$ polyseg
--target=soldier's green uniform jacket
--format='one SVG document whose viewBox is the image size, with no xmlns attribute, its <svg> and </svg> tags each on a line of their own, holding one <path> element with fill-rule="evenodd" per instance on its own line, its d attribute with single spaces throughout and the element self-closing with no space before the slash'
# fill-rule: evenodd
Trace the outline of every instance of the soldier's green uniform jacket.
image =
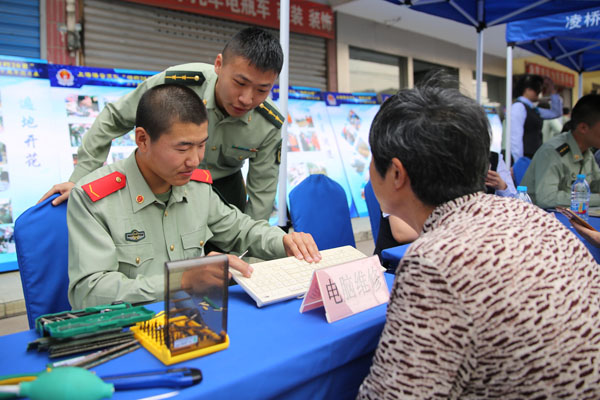
<svg viewBox="0 0 600 400">
<path fill-rule="evenodd" d="M 173 186 L 166 207 L 164 200 L 159 200 L 152 192 L 138 169 L 134 153 L 126 159 L 104 167 L 83 178 L 72 191 L 68 202 L 67 219 L 69 230 L 69 300 L 73 308 L 77 309 L 121 300 L 134 303 L 138 302 L 162 300 L 164 292 L 164 265 L 166 261 L 192 258 L 204 255 L 203 246 L 209 239 L 223 250 L 239 253 L 249 249 L 254 256 L 265 259 L 286 257 L 282 239 L 285 233 L 281 229 L 271 226 L 265 221 L 255 221 L 235 208 L 227 205 L 213 192 L 210 184 L 194 181 L 182 186 Z"/>
<path fill-rule="evenodd" d="M 571 186 L 578 174 L 584 174 L 591 189 L 590 206 L 600 206 L 600 170 L 590 149 L 587 150 L 582 154 L 571 132 L 566 132 L 549 140 L 537 150 L 522 180 L 521 185 L 526 186 L 533 203 L 543 208 L 550 208 L 558 206 L 570 206 Z"/>
<path fill-rule="evenodd" d="M 284 119 L 269 98 L 258 107 L 239 118 L 224 115 L 216 104 L 215 89 L 217 78 L 213 64 L 191 63 L 172 67 L 147 79 L 134 90 L 113 103 L 107 104 L 84 137 L 78 152 L 78 162 L 69 181 L 76 182 L 90 172 L 102 166 L 107 158 L 112 140 L 125 134 L 134 128 L 136 112 L 139 100 L 145 91 L 154 86 L 165 83 L 175 83 L 187 85 L 196 92 L 205 103 L 208 111 L 208 139 L 204 160 L 200 167 L 210 171 L 214 179 L 219 179 L 230 175 L 240 170 L 245 160 L 250 160 L 246 184 L 248 202 L 245 212 L 255 219 L 268 219 L 272 212 L 277 186 L 281 140 L 280 129 Z"/>
</svg>

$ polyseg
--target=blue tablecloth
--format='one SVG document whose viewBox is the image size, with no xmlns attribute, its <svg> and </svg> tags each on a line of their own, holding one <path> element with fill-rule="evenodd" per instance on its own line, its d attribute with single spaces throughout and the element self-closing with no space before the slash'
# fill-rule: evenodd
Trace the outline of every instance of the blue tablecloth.
<svg viewBox="0 0 600 400">
<path fill-rule="evenodd" d="M 389 261 L 391 265 L 397 265 L 410 245 L 410 244 L 406 244 L 386 249 L 382 250 L 381 254 L 384 261 Z"/>
<path fill-rule="evenodd" d="M 177 399 L 265 399 L 275 397 L 293 399 L 355 399 L 358 388 L 367 373 L 385 321 L 386 305 L 382 305 L 328 325 L 322 308 L 299 314 L 301 300 L 292 300 L 258 309 L 251 298 L 238 286 L 231 286 L 229 292 L 229 307 L 228 332 L 231 342 L 228 349 L 206 356 L 174 365 L 199 368 L 205 377 L 199 385 L 181 390 Z M 49 361 L 46 353 L 26 352 L 27 343 L 38 338 L 34 330 L 0 337 L 0 375 L 40 372 Z M 117 374 L 162 368 L 163 364 L 143 348 L 91 369 L 99 375 Z M 175 389 L 162 388 L 119 392 L 114 393 L 113 399 L 136 399 L 170 392 Z M 163 302 L 146 306 L 158 312 L 163 308 Z M 394 275 L 386 274 L 388 288 L 392 287 Z"/>
<path fill-rule="evenodd" d="M 559 220 L 573 232 L 585 245 L 593 256 L 596 262 L 600 263 L 600 249 L 594 246 L 580 235 L 577 231 L 573 228 L 571 223 L 567 217 L 560 213 L 555 211 L 554 214 L 558 220 Z M 600 218 L 596 217 L 589 217 L 588 223 L 597 230 L 600 231 Z"/>
</svg>

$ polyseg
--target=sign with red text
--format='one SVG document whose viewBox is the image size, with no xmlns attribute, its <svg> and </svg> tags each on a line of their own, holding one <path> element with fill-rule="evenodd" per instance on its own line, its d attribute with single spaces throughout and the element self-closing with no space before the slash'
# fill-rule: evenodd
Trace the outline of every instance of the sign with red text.
<svg viewBox="0 0 600 400">
<path fill-rule="evenodd" d="M 531 74 L 546 76 L 550 78 L 556 86 L 561 86 L 571 88 L 573 88 L 575 80 L 574 74 L 540 65 L 535 63 L 526 62 L 526 73 Z"/>
<path fill-rule="evenodd" d="M 389 302 L 389 290 L 377 255 L 357 260 L 317 270 L 313 272 L 309 288 L 300 308 L 301 313 L 324 306 L 327 320 L 330 323 L 371 308 Z"/>
<path fill-rule="evenodd" d="M 163 8 L 210 16 L 278 29 L 279 25 L 279 1 L 275 0 L 126 0 L 131 2 Z M 335 35 L 333 10 L 329 6 L 304 0 L 290 0 L 290 31 L 333 39 Z"/>
</svg>

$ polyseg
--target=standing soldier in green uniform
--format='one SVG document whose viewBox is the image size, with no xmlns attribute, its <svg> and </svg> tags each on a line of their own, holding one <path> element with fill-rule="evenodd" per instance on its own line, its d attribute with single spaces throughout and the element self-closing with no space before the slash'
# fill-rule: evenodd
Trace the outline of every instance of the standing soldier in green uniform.
<svg viewBox="0 0 600 400">
<path fill-rule="evenodd" d="M 591 94 L 581 97 L 573 109 L 571 122 L 572 126 L 571 132 L 566 132 L 549 140 L 538 149 L 520 184 L 527 187 L 529 194 L 535 204 L 543 208 L 550 208 L 558 206 L 570 206 L 571 186 L 578 174 L 585 174 L 592 193 L 590 199 L 589 206 L 600 206 L 600 169 L 590 148 L 600 148 L 600 95 Z"/>
<path fill-rule="evenodd" d="M 226 45 L 221 54 L 217 55 L 214 65 L 199 63 L 184 64 L 172 67 L 148 79 L 127 95 L 105 107 L 84 137 L 78 152 L 78 162 L 69 182 L 54 185 L 40 201 L 55 193 L 62 193 L 52 203 L 56 205 L 67 199 L 75 182 L 88 173 L 102 166 L 108 155 L 112 140 L 134 129 L 136 108 L 142 95 L 150 88 L 165 83 L 176 83 L 188 86 L 200 96 L 208 111 L 208 129 L 209 135 L 205 159 L 199 167 L 209 169 L 214 179 L 214 186 L 230 204 L 234 205 L 254 219 L 268 219 L 273 209 L 278 177 L 281 146 L 280 129 L 284 120 L 273 103 L 267 97 L 282 68 L 283 54 L 279 42 L 270 33 L 258 28 L 247 28 L 237 33 Z M 244 185 L 241 169 L 246 160 L 250 160 L 247 181 Z"/>
<path fill-rule="evenodd" d="M 121 300 L 134 303 L 161 300 L 164 293 L 164 262 L 203 256 L 208 239 L 224 250 L 241 253 L 248 249 L 252 254 L 265 259 L 293 256 L 311 262 L 320 260 L 320 254 L 311 235 L 298 232 L 287 234 L 263 220 L 257 221 L 221 201 L 210 185 L 211 177 L 207 170 L 197 169 L 204 156 L 208 138 L 207 111 L 198 96 L 187 87 L 173 84 L 163 84 L 152 88 L 145 92 L 139 101 L 135 131 L 137 150 L 128 158 L 103 167 L 82 178 L 72 190 L 67 210 L 67 219 L 69 231 L 69 301 L 75 309 Z M 237 257 L 229 255 L 229 265 L 249 277 L 253 271 L 249 265 Z"/>
</svg>

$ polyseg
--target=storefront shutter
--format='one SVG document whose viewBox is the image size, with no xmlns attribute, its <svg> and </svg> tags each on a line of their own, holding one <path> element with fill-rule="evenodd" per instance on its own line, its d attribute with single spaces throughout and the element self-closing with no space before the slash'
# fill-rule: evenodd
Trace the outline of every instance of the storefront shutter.
<svg viewBox="0 0 600 400">
<path fill-rule="evenodd" d="M 0 0 L 0 55 L 5 55 L 35 58 L 40 58 L 40 19 L 39 0 Z"/>
<path fill-rule="evenodd" d="M 248 25 L 194 14 L 112 0 L 84 0 L 84 52 L 86 66 L 160 71 L 170 66 L 184 63 L 197 62 L 213 63 L 217 54 L 221 52 L 226 42 L 234 33 Z M 290 85 L 326 88 L 326 39 L 290 33 Z"/>
</svg>

